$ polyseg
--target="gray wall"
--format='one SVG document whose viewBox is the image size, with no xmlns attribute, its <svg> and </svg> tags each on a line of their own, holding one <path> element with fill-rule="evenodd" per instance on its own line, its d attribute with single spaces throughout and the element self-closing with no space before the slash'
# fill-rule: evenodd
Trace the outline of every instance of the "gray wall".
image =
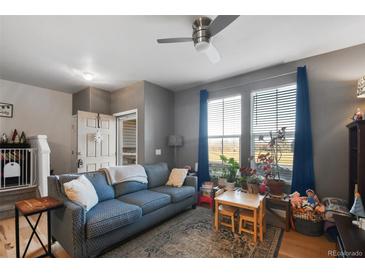
<svg viewBox="0 0 365 274">
<path fill-rule="evenodd" d="M 103 90 L 92 87 L 88 87 L 72 95 L 72 113 L 73 115 L 77 114 L 77 110 L 105 114 L 111 114 L 110 103 L 111 105 L 111 92 Z"/>
<path fill-rule="evenodd" d="M 170 91 L 161 87 L 146 81 L 144 82 L 145 102 L 145 163 L 167 162 L 171 167 L 173 162 L 173 149 L 167 146 L 167 136 L 174 133 L 174 94 Z M 162 155 L 155 155 L 155 149 L 161 149 Z"/>
<path fill-rule="evenodd" d="M 144 163 L 145 156 L 144 149 L 140 149 L 146 147 L 144 146 L 145 138 L 145 120 L 144 91 L 144 81 L 140 81 L 136 83 L 111 93 L 111 113 L 117 113 L 134 109 L 138 109 L 138 163 Z"/>
<path fill-rule="evenodd" d="M 337 51 L 261 70 L 216 82 L 181 91 L 175 94 L 175 133 L 183 135 L 185 139 L 185 145 L 178 153 L 178 166 L 188 164 L 192 165 L 197 161 L 198 147 L 199 101 L 199 90 L 205 88 L 210 92 L 210 98 L 225 96 L 239 93 L 243 95 L 242 158 L 244 162 L 249 154 L 249 136 L 248 132 L 249 126 L 247 122 L 250 114 L 249 105 L 249 92 L 253 90 L 288 83 L 295 81 L 295 74 L 289 74 L 297 69 L 295 67 L 306 65 L 308 74 L 310 94 L 310 102 L 313 142 L 313 148 L 316 182 L 316 188 L 320 196 L 337 196 L 347 199 L 348 171 L 348 144 L 346 124 L 350 123 L 350 118 L 358 107 L 365 109 L 365 100 L 356 98 L 356 89 L 357 81 L 365 72 L 365 44 L 358 46 Z M 287 74 L 278 78 L 274 76 Z"/>
<path fill-rule="evenodd" d="M 138 163 L 154 163 L 164 161 L 171 165 L 172 159 L 171 148 L 167 147 L 167 136 L 173 134 L 174 128 L 173 124 L 174 120 L 174 112 L 173 108 L 174 102 L 174 94 L 168 90 L 146 81 L 141 81 L 111 93 L 111 112 L 116 113 L 126 111 L 133 109 L 138 109 Z M 162 155 L 155 155 L 155 149 L 162 149 Z"/>
<path fill-rule="evenodd" d="M 90 88 L 88 87 L 84 89 L 79 91 L 76 93 L 72 94 L 72 113 L 73 115 L 77 114 L 77 112 L 78 110 L 83 111 L 90 111 Z"/>
<path fill-rule="evenodd" d="M 71 172 L 71 137 L 72 117 L 71 113 L 72 109 L 72 95 L 65 93 L 23 84 L 2 80 L 0 78 L 0 102 L 10 103 L 14 105 L 14 114 L 13 118 L 4 118 L 0 117 L 0 134 L 5 133 L 9 136 L 15 128 L 20 134 L 23 130 L 27 136 L 38 135 L 47 135 L 49 144 L 51 151 L 50 157 L 51 163 L 51 169 L 54 169 L 56 175 Z"/>
<path fill-rule="evenodd" d="M 90 111 L 96 113 L 107 114 L 111 114 L 111 93 L 108 91 L 91 87 L 90 90 Z"/>
</svg>

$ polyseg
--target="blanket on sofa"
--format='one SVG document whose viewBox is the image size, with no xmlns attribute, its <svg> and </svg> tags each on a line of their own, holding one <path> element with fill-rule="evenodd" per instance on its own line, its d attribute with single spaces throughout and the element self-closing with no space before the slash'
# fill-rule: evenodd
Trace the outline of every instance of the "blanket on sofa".
<svg viewBox="0 0 365 274">
<path fill-rule="evenodd" d="M 147 175 L 143 166 L 139 165 L 129 165 L 127 166 L 118 166 L 108 167 L 100 169 L 100 171 L 103 171 L 106 175 L 109 184 L 111 185 L 121 183 L 128 181 L 135 181 L 148 184 Z"/>
</svg>

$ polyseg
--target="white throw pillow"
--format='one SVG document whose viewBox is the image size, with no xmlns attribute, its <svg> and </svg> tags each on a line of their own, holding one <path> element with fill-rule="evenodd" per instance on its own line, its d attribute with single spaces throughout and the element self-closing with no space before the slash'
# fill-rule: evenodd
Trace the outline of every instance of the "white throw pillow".
<svg viewBox="0 0 365 274">
<path fill-rule="evenodd" d="M 177 187 L 181 187 L 183 184 L 187 175 L 188 170 L 187 169 L 183 169 L 174 168 L 171 172 L 167 183 L 166 185 Z"/>
<path fill-rule="evenodd" d="M 94 187 L 90 181 L 83 175 L 69 182 L 63 184 L 64 190 L 67 197 L 72 201 L 78 204 L 83 207 L 86 211 L 90 210 L 93 207 L 98 203 L 98 197 Z"/>
</svg>

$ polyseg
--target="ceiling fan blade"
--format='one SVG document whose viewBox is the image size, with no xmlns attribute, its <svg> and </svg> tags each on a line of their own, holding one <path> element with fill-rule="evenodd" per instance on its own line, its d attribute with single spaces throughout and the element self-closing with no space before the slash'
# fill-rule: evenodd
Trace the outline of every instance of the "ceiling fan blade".
<svg viewBox="0 0 365 274">
<path fill-rule="evenodd" d="M 238 15 L 221 15 L 217 16 L 211 24 L 210 23 L 209 29 L 211 36 L 215 36 L 217 34 L 229 25 L 240 16 Z"/>
<path fill-rule="evenodd" d="M 161 39 L 157 39 L 157 42 L 160 43 L 174 43 L 185 42 L 189 42 L 193 41 L 191 37 L 190 38 L 186 38 L 186 37 L 184 38 L 171 38 Z"/>
<path fill-rule="evenodd" d="M 217 49 L 210 43 L 209 47 L 205 50 L 202 52 L 207 56 L 211 63 L 215 64 L 219 62 L 221 58 L 220 59 L 220 55 Z"/>
</svg>

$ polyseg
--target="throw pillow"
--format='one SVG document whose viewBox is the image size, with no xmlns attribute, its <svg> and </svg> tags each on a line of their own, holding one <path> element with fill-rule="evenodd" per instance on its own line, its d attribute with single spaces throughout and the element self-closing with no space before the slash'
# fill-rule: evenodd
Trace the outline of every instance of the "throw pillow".
<svg viewBox="0 0 365 274">
<path fill-rule="evenodd" d="M 98 197 L 95 189 L 90 181 L 83 175 L 69 182 L 63 184 L 64 190 L 67 197 L 72 201 L 78 204 L 83 207 L 86 211 L 90 210 L 93 207 L 98 203 Z"/>
<path fill-rule="evenodd" d="M 187 175 L 188 170 L 187 169 L 183 169 L 174 168 L 171 172 L 167 183 L 166 185 L 177 187 L 181 187 L 183 184 Z"/>
</svg>

